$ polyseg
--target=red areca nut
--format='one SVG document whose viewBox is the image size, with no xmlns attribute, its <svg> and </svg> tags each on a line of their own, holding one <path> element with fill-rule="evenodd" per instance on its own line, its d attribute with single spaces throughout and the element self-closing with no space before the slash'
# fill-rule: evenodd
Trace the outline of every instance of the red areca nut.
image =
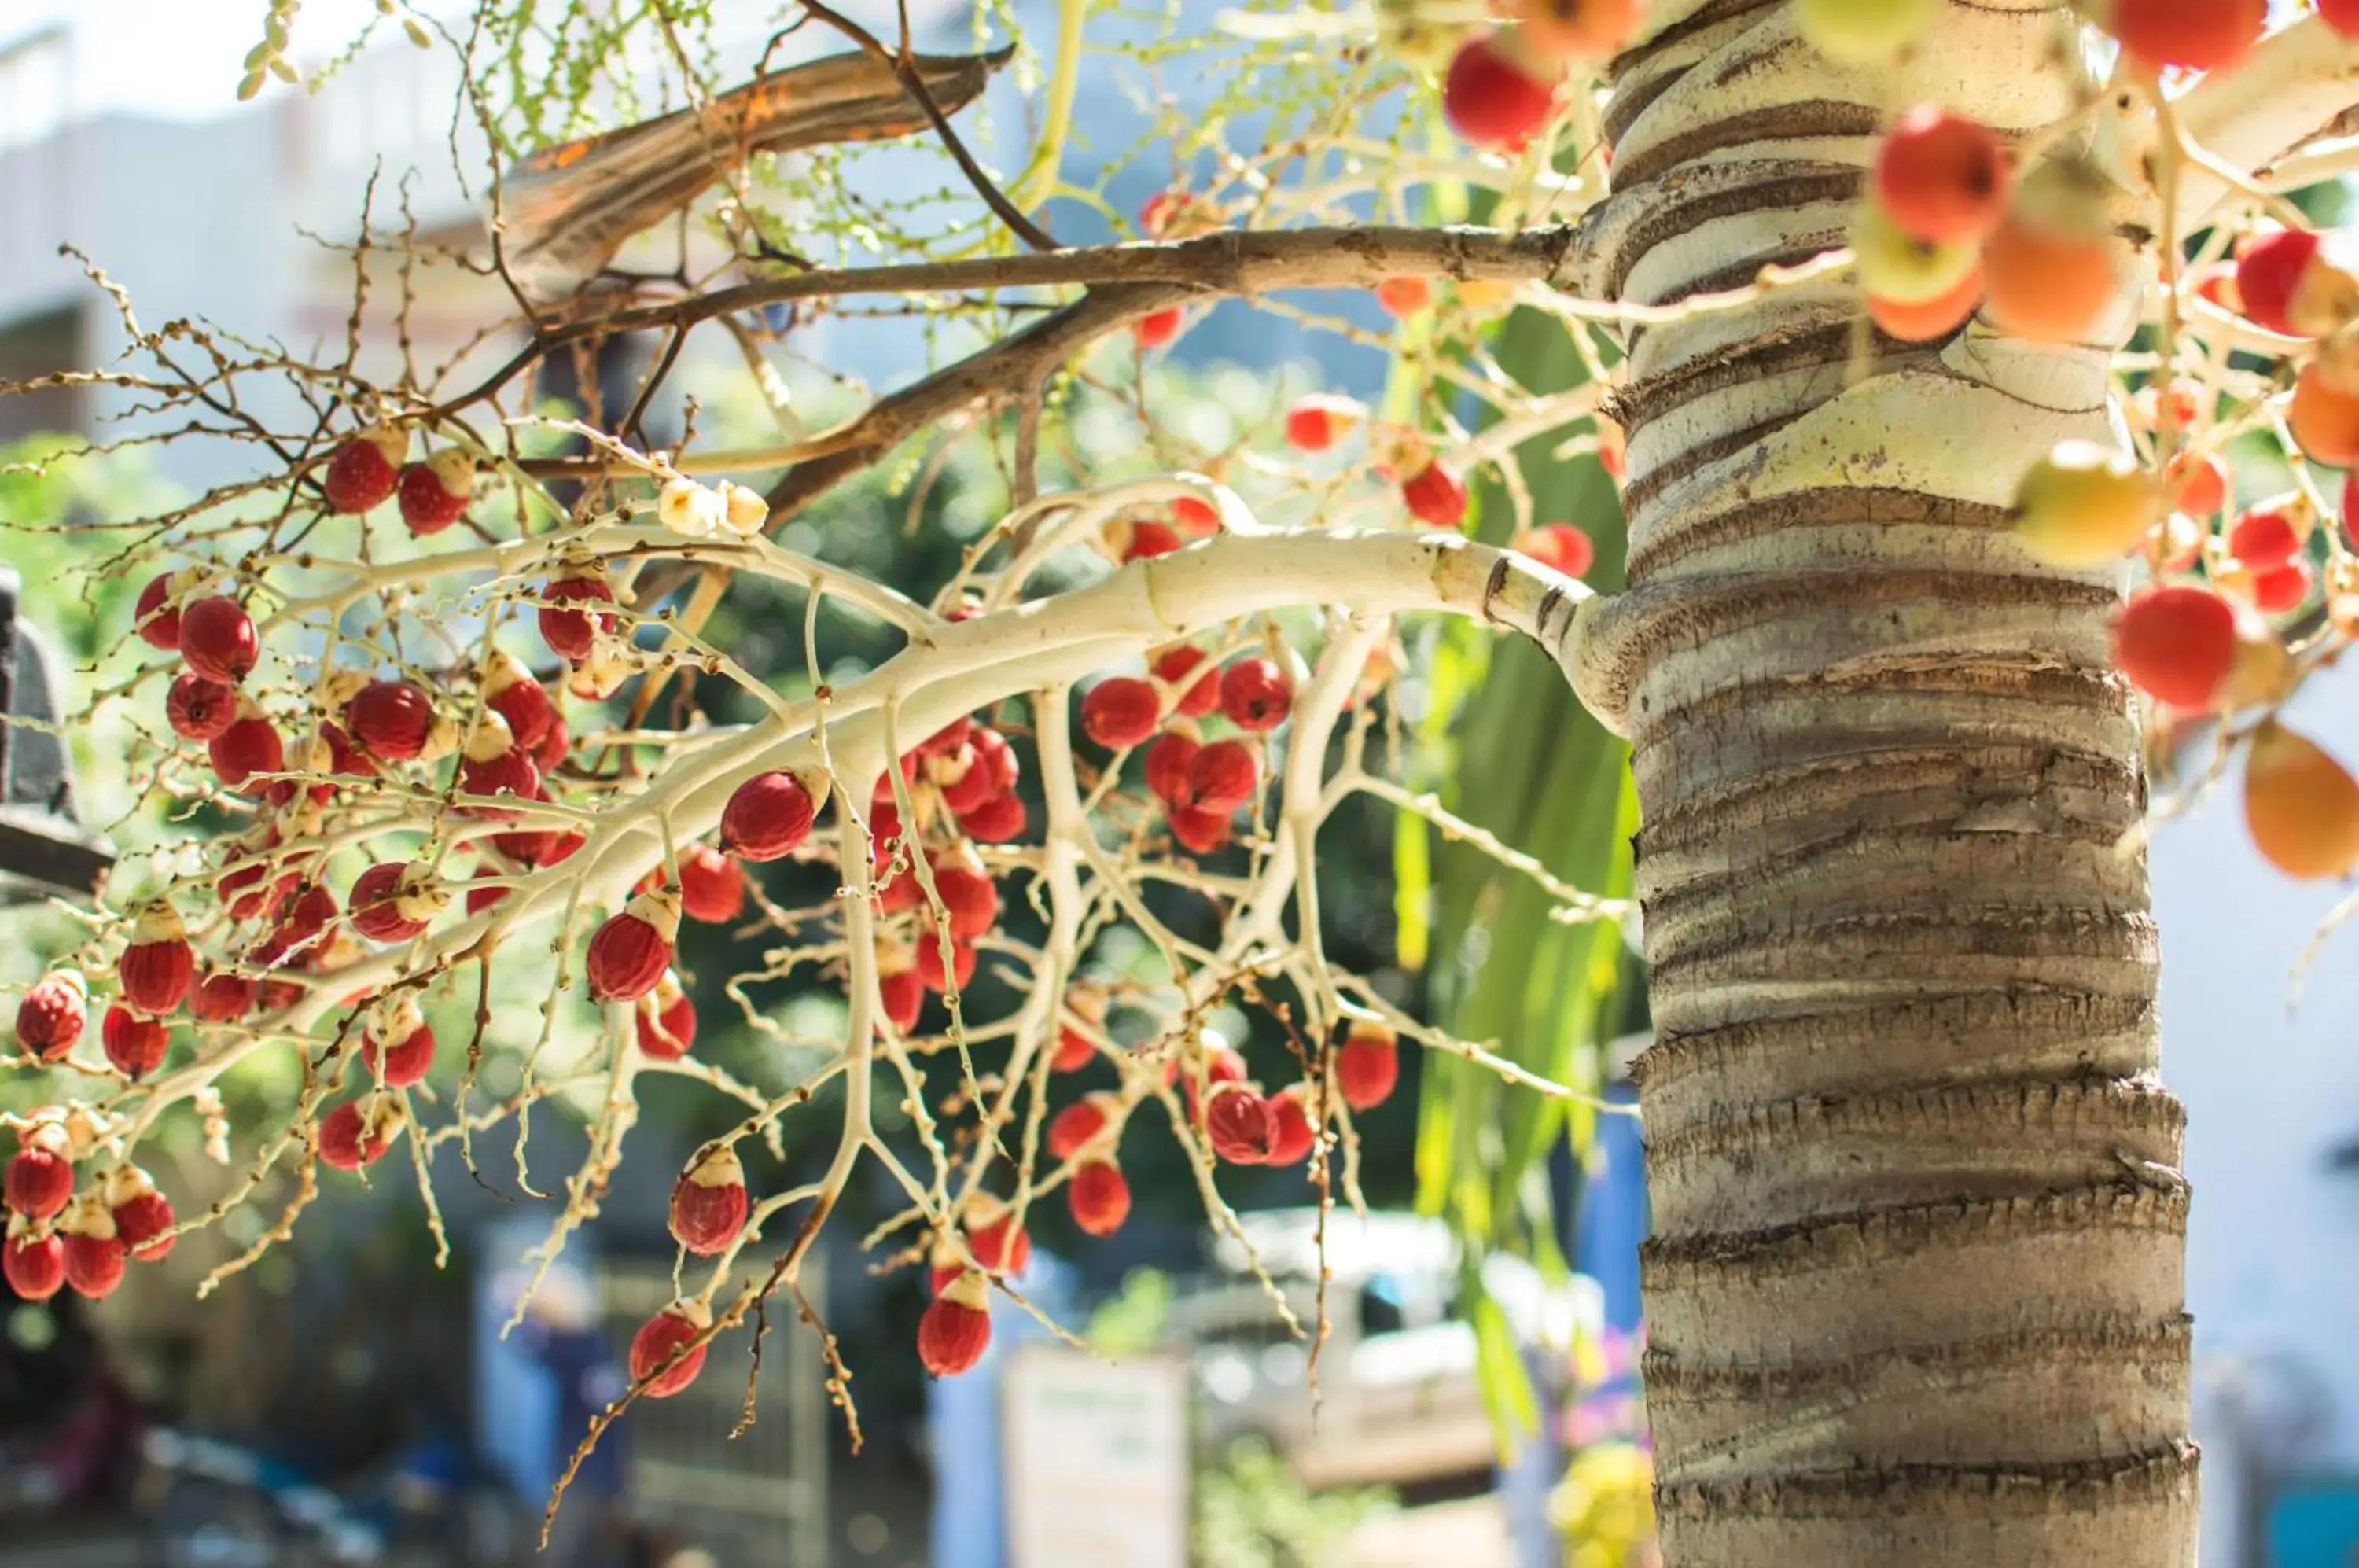
<svg viewBox="0 0 2359 1568">
<path fill-rule="evenodd" d="M 661 1061 L 676 1060 L 685 1055 L 695 1044 L 698 1024 L 696 1009 L 675 972 L 667 970 L 652 992 L 638 1000 L 635 1007 L 636 1038 L 640 1050 L 650 1058 Z"/>
<path fill-rule="evenodd" d="M 1520 147 L 1552 117 L 1560 70 L 1524 46 L 1514 32 L 1502 32 L 1475 37 L 1463 44 L 1451 60 L 1442 83 L 1442 110 L 1451 127 L 1463 139 L 1481 147 L 1510 150 Z"/>
<path fill-rule="evenodd" d="M 255 627 L 243 604 L 227 595 L 216 594 L 197 599 L 181 609 L 179 628 L 179 651 L 190 670 L 209 680 L 233 686 L 242 683 L 259 659 L 259 643 Z"/>
<path fill-rule="evenodd" d="M 1211 656 L 1202 648 L 1183 642 L 1160 650 L 1152 658 L 1151 666 L 1155 678 L 1174 689 L 1173 713 L 1179 716 L 1198 718 L 1209 715 L 1219 706 L 1218 675 L 1211 664 Z"/>
<path fill-rule="evenodd" d="M 1062 1162 L 1103 1142 L 1107 1154 L 1118 1139 L 1122 1116 L 1120 1097 L 1109 1092 L 1097 1091 L 1061 1109 L 1051 1118 L 1045 1131 L 1045 1145 L 1052 1158 Z"/>
<path fill-rule="evenodd" d="M 1374 291 L 1377 305 L 1386 315 L 1396 320 L 1407 319 L 1427 309 L 1432 299 L 1432 289 L 1428 280 L 1421 276 L 1403 275 L 1380 280 Z"/>
<path fill-rule="evenodd" d="M 1011 842 L 1023 834 L 1027 826 L 1027 810 L 1021 798 L 1010 792 L 995 796 L 969 811 L 958 814 L 959 826 L 971 837 L 980 843 L 998 844 Z"/>
<path fill-rule="evenodd" d="M 918 1328 L 919 1356 L 928 1371 L 937 1377 L 956 1376 L 973 1367 L 983 1357 L 990 1340 L 987 1279 L 982 1272 L 969 1269 L 952 1280 L 929 1303 Z"/>
<path fill-rule="evenodd" d="M 2350 264 L 2348 234 L 2327 237 L 2307 228 L 2267 232 L 2245 242 L 2238 249 L 2234 279 L 2236 305 L 2246 318 L 2280 335 L 2308 338 L 2325 337 L 2359 317 L 2359 270 Z"/>
<path fill-rule="evenodd" d="M 145 1171 L 127 1163 L 114 1168 L 102 1181 L 99 1192 L 113 1218 L 117 1236 L 134 1258 L 149 1262 L 159 1261 L 169 1254 L 176 1241 L 172 1234 L 177 1222 L 172 1205 Z"/>
<path fill-rule="evenodd" d="M 1214 1085 L 1204 1097 L 1203 1122 L 1206 1138 L 1215 1156 L 1235 1164 L 1266 1164 L 1277 1134 L 1276 1115 L 1269 1100 L 1246 1084 L 1231 1083 Z"/>
<path fill-rule="evenodd" d="M 2098 7 L 2099 17 L 2134 60 L 2152 71 L 2170 68 L 2210 71 L 2234 64 L 2258 41 L 2267 23 L 2267 0 L 2114 0 Z"/>
<path fill-rule="evenodd" d="M 134 923 L 130 940 L 118 964 L 118 977 L 124 997 L 132 1006 L 148 1014 L 162 1015 L 175 1010 L 184 997 L 193 978 L 194 960 L 180 917 L 168 901 L 158 900 L 144 909 Z"/>
<path fill-rule="evenodd" d="M 795 772 L 777 770 L 757 774 L 737 786 L 723 808 L 720 830 L 723 848 L 747 862 L 771 862 L 788 855 L 808 839 L 823 797 L 824 784 L 815 787 Z"/>
<path fill-rule="evenodd" d="M 18 1298 L 36 1303 L 50 1299 L 65 1285 L 65 1238 L 55 1233 L 36 1237 L 20 1218 L 9 1221 L 5 1247 L 0 1247 L 0 1275 Z"/>
<path fill-rule="evenodd" d="M 421 934 L 448 905 L 450 895 L 433 877 L 431 868 L 423 862 L 380 862 L 364 868 L 353 881 L 348 898 L 351 924 L 360 935 L 380 942 L 402 942 Z"/>
<path fill-rule="evenodd" d="M 210 742 L 219 737 L 238 715 L 236 689 L 186 670 L 175 677 L 166 694 L 166 715 L 169 727 L 182 738 L 198 742 Z"/>
<path fill-rule="evenodd" d="M 1080 707 L 1082 731 L 1096 744 L 1110 750 L 1122 750 L 1142 744 L 1155 734 L 1162 717 L 1161 696 L 1153 681 L 1132 676 L 1112 676 L 1100 681 L 1084 694 Z"/>
<path fill-rule="evenodd" d="M 63 1210 L 72 1196 L 73 1178 L 71 1138 L 62 1122 L 44 1118 L 18 1134 L 19 1148 L 10 1160 L 0 1181 L 0 1192 L 9 1212 L 37 1222 L 50 1219 Z"/>
<path fill-rule="evenodd" d="M 472 499 L 476 472 L 474 458 L 460 449 L 447 448 L 430 454 L 423 463 L 410 464 L 401 470 L 397 488 L 400 515 L 414 536 L 427 537 L 445 530 L 462 519 Z"/>
<path fill-rule="evenodd" d="M 555 705 L 548 691 L 518 659 L 504 651 L 495 652 L 483 667 L 482 688 L 486 702 L 507 722 L 516 745 L 531 752 L 542 745 L 558 717 Z"/>
<path fill-rule="evenodd" d="M 507 722 L 496 710 L 488 708 L 480 713 L 463 745 L 458 774 L 460 791 L 473 799 L 462 809 L 468 815 L 493 820 L 514 820 L 519 813 L 512 807 L 485 803 L 505 798 L 524 800 L 545 799 L 538 768 L 527 753 L 516 746 Z"/>
<path fill-rule="evenodd" d="M 190 573 L 167 572 L 157 574 L 144 585 L 135 604 L 135 630 L 151 647 L 165 651 L 175 651 L 179 647 L 180 611 L 177 598 L 191 585 Z"/>
<path fill-rule="evenodd" d="M 703 1257 L 722 1253 L 734 1245 L 747 1223 L 751 1203 L 743 1165 L 731 1149 L 723 1146 L 705 1153 L 676 1180 L 669 1205 L 669 1229 L 676 1241 L 689 1252 Z"/>
<path fill-rule="evenodd" d="M 537 621 L 543 642 L 558 656 L 574 663 L 590 658 L 599 636 L 613 629 L 615 618 L 611 610 L 597 610 L 594 606 L 613 604 L 613 589 L 603 575 L 588 575 L 586 566 L 582 572 L 560 577 L 541 589 Z"/>
<path fill-rule="evenodd" d="M 1466 514 L 1468 498 L 1465 486 L 1457 474 L 1437 459 L 1412 472 L 1400 485 L 1405 507 L 1418 519 L 1432 527 L 1456 528 L 1462 525 Z"/>
<path fill-rule="evenodd" d="M 971 943 L 960 941 L 951 942 L 950 967 L 945 971 L 941 942 L 933 932 L 928 931 L 915 943 L 915 968 L 919 980 L 927 991 L 945 995 L 954 987 L 962 991 L 972 981 L 979 959 L 976 951 Z"/>
<path fill-rule="evenodd" d="M 354 434 L 332 454 L 322 474 L 322 486 L 328 511 L 342 514 L 360 514 L 372 510 L 395 494 L 410 442 L 407 432 L 381 425 Z"/>
<path fill-rule="evenodd" d="M 996 886 L 971 847 L 963 847 L 957 852 L 934 855 L 929 862 L 931 874 L 951 937 L 968 940 L 986 933 L 996 924 L 1001 902 Z"/>
<path fill-rule="evenodd" d="M 1223 713 L 1241 729 L 1259 733 L 1273 729 L 1286 719 L 1294 695 L 1291 679 L 1275 660 L 1261 656 L 1234 660 L 1221 672 L 1220 706 Z"/>
<path fill-rule="evenodd" d="M 1125 1221 L 1132 1203 L 1127 1182 L 1117 1166 L 1111 1161 L 1094 1158 L 1077 1166 L 1067 1188 L 1068 1207 L 1077 1227 L 1088 1235 L 1102 1237 L 1114 1233 Z"/>
<path fill-rule="evenodd" d="M 66 1283 L 85 1299 L 103 1299 L 119 1287 L 126 1269 L 130 1250 L 118 1235 L 112 1212 L 92 1193 L 75 1204 L 58 1227 L 64 1241 L 64 1275 Z"/>
<path fill-rule="evenodd" d="M 1137 319 L 1132 325 L 1133 336 L 1142 351 L 1166 346 L 1179 336 L 1185 324 L 1184 309 L 1175 306 L 1151 312 Z"/>
<path fill-rule="evenodd" d="M 1354 1110 L 1364 1111 L 1382 1104 L 1393 1092 L 1398 1074 L 1397 1045 L 1393 1031 L 1377 1023 L 1354 1022 L 1335 1057 L 1335 1080 L 1346 1103 Z"/>
<path fill-rule="evenodd" d="M 336 1105 L 319 1124 L 318 1150 L 321 1160 L 340 1171 L 356 1171 L 384 1157 L 407 1123 L 407 1114 L 397 1094 L 372 1092 Z"/>
<path fill-rule="evenodd" d="M 146 1016 L 120 1004 L 109 1007 L 102 1019 L 101 1039 L 103 1051 L 110 1064 L 136 1082 L 160 1066 L 168 1051 L 168 1026 L 160 1018 Z"/>
<path fill-rule="evenodd" d="M 52 971 L 29 987 L 18 1004 L 14 1029 L 18 1047 L 43 1062 L 58 1062 L 71 1052 L 88 1025 L 88 985 L 78 970 L 61 969 Z"/>
<path fill-rule="evenodd" d="M 667 889 L 636 895 L 623 910 L 606 920 L 590 940 L 585 961 L 585 973 L 591 993 L 598 1000 L 633 1000 L 653 991 L 671 964 L 680 916 L 679 898 Z"/>
<path fill-rule="evenodd" d="M 2266 500 L 2243 512 L 2229 525 L 2223 541 L 2229 555 L 2246 567 L 2264 569 L 2285 564 L 2302 550 L 2316 525 L 2316 512 L 2306 497 L 2297 492 Z"/>
<path fill-rule="evenodd" d="M 2164 469 L 2163 483 L 2176 510 L 2198 518 L 2210 517 L 2227 503 L 2230 477 L 2225 464 L 2215 455 L 2188 450 L 2180 452 Z"/>
<path fill-rule="evenodd" d="M 745 873 L 737 862 L 709 844 L 696 843 L 680 851 L 678 856 L 679 885 L 684 916 L 702 923 L 718 924 L 734 920 L 742 913 L 745 898 Z"/>
<path fill-rule="evenodd" d="M 436 715 L 432 699 L 422 688 L 408 681 L 373 679 L 362 686 L 344 706 L 343 718 L 352 739 L 373 757 L 387 760 L 410 760 L 426 753 L 433 733 Z"/>
<path fill-rule="evenodd" d="M 926 986 L 914 967 L 881 971 L 879 976 L 879 996 L 884 1016 L 897 1032 L 906 1035 L 914 1029 L 922 1011 Z"/>
<path fill-rule="evenodd" d="M 1052 1072 L 1075 1072 L 1088 1065 L 1097 1055 L 1097 1037 L 1103 1029 L 1108 998 L 1096 985 L 1076 984 L 1067 993 L 1051 1060 Z"/>
<path fill-rule="evenodd" d="M 1192 805 L 1204 811 L 1230 813 L 1248 804 L 1260 790 L 1260 761 L 1253 747 L 1241 740 L 1226 739 L 1210 743 L 1198 749 L 1189 766 L 1189 786 Z"/>
<path fill-rule="evenodd" d="M 629 1346 L 628 1364 L 633 1383 L 642 1385 L 645 1397 L 661 1399 L 678 1394 L 694 1380 L 704 1363 L 707 1346 L 697 1342 L 712 1325 L 709 1311 L 699 1301 L 679 1300 L 646 1322 L 635 1334 Z"/>
<path fill-rule="evenodd" d="M 1016 1224 L 1015 1211 L 1003 1201 L 985 1193 L 978 1193 L 968 1202 L 965 1215 L 969 1251 L 980 1267 L 995 1274 L 1021 1274 L 1030 1259 L 1031 1243 L 1027 1233 Z"/>
<path fill-rule="evenodd" d="M 1582 578 L 1594 563 L 1594 546 L 1588 534 L 1571 524 L 1548 524 L 1531 530 L 1519 546 L 1523 552 L 1571 578 Z"/>
<path fill-rule="evenodd" d="M 1179 531 L 1189 538 L 1203 538 L 1218 532 L 1221 527 L 1221 515 L 1212 503 L 1197 495 L 1181 495 L 1170 502 L 1172 517 Z"/>
<path fill-rule="evenodd" d="M 1166 523 L 1151 519 L 1117 517 L 1107 525 L 1105 539 L 1119 564 L 1171 554 L 1183 548 L 1186 542 L 1178 529 Z"/>
<path fill-rule="evenodd" d="M 1145 773 L 1148 789 L 1170 808 L 1190 807 L 1196 803 L 1191 780 L 1191 767 L 1201 747 L 1188 725 L 1165 732 L 1156 737 L 1146 752 Z"/>
<path fill-rule="evenodd" d="M 1224 1083 L 1245 1083 L 1247 1078 L 1247 1068 L 1242 1054 L 1223 1042 L 1209 1040 L 1203 1044 L 1198 1058 L 1201 1073 L 1191 1068 L 1187 1074 L 1186 1088 L 1191 1117 L 1201 1117 L 1200 1083 L 1203 1093 Z"/>
<path fill-rule="evenodd" d="M 208 744 L 208 758 L 217 778 L 225 788 L 238 789 L 257 774 L 274 774 L 285 770 L 284 748 L 279 734 L 251 697 L 240 694 L 235 719 Z"/>
<path fill-rule="evenodd" d="M 1299 1164 L 1309 1157 L 1316 1142 L 1316 1132 L 1308 1112 L 1308 1085 L 1297 1082 L 1269 1097 L 1273 1131 L 1266 1163 L 1278 1168 Z"/>
<path fill-rule="evenodd" d="M 1880 147 L 1875 172 L 1875 195 L 1888 216 L 1911 236 L 1930 242 L 1981 241 L 1994 232 L 2006 216 L 2012 177 L 2004 143 L 1989 127 L 1931 103 L 1909 109 L 1900 116 Z"/>
<path fill-rule="evenodd" d="M 201 1022 L 217 1023 L 235 1021 L 248 1016 L 257 996 L 255 981 L 226 970 L 216 970 L 204 976 L 191 990 L 188 1001 L 191 1014 Z"/>
<path fill-rule="evenodd" d="M 1341 397 L 1313 394 L 1298 400 L 1288 411 L 1285 429 L 1288 442 L 1301 452 L 1313 452 L 1330 450 L 1365 418 L 1364 407 L 1354 400 Z"/>
<path fill-rule="evenodd" d="M 423 1081 L 430 1070 L 437 1045 L 436 1036 L 412 996 L 405 995 L 388 1009 L 381 1008 L 364 1034 L 362 1062 L 389 1088 L 406 1088 Z"/>
</svg>

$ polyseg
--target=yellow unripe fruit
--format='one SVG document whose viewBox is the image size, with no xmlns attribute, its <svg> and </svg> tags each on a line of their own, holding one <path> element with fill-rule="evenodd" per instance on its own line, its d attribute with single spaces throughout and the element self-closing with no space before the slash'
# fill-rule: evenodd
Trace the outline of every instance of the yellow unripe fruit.
<svg viewBox="0 0 2359 1568">
<path fill-rule="evenodd" d="M 2068 440 L 2034 465 L 2018 485 L 2012 508 L 2019 539 L 2035 555 L 2052 565 L 2095 566 L 2137 548 L 2166 511 L 2161 488 L 2130 454 L 2091 441 Z"/>
<path fill-rule="evenodd" d="M 1902 305 L 1925 304 L 1956 293 L 1973 276 L 1980 264 L 1980 246 L 1972 241 L 1933 242 L 1921 239 L 1902 229 L 1878 203 L 1871 200 L 1863 202 L 1853 227 L 1852 241 L 1858 279 L 1863 289 L 1873 298 Z"/>
</svg>

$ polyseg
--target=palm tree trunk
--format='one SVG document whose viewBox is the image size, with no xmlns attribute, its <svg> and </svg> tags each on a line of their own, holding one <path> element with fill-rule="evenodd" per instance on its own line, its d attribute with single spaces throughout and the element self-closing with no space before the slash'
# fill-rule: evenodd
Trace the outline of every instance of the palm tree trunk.
<svg viewBox="0 0 2359 1568">
<path fill-rule="evenodd" d="M 2189 1564 L 2196 1499 L 2182 1291 L 2181 1111 L 2155 1082 L 2157 946 L 2142 861 L 2115 848 L 2144 806 L 2135 715 L 2105 648 L 2110 575 L 2042 570 L 2012 543 L 2003 510 L 2016 477 L 2057 440 L 2106 432 L 2106 354 L 2013 343 L 1981 327 L 1945 346 L 1870 341 L 1849 285 L 1823 281 L 1633 334 L 1628 390 L 1630 587 L 1584 623 L 1578 681 L 1589 702 L 1632 738 L 1645 818 L 1637 865 L 1658 1040 L 1640 1064 L 1656 1237 L 1647 1249 L 1647 1374 L 1665 1546 L 1671 1568 L 2026 1568 Z M 1620 63 L 1609 119 L 1617 192 L 1591 221 L 1588 294 L 1654 304 L 1726 289 L 1842 243 L 1879 126 L 1905 103 L 1932 96 L 2009 130 L 2031 132 L 2067 114 L 2081 90 L 2062 10 L 2042 0 L 1952 5 L 1903 82 L 1833 68 L 1797 37 L 1789 5 L 1754 0 L 1673 0 L 1669 25 Z"/>
</svg>

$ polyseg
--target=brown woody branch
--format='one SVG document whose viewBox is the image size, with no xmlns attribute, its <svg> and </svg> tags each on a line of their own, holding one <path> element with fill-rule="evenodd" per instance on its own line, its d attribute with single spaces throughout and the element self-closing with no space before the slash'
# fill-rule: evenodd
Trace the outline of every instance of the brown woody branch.
<svg viewBox="0 0 2359 1568">
<path fill-rule="evenodd" d="M 1471 280 L 1527 281 L 1554 279 L 1565 266 L 1574 231 L 1554 227 L 1512 235 L 1480 230 L 1341 229 L 1218 234 L 1169 245 L 1118 247 L 1108 253 L 1108 278 L 1073 304 L 882 399 L 856 419 L 821 438 L 832 450 L 793 468 L 768 495 L 774 525 L 920 430 L 984 404 L 1020 397 L 1099 338 L 1148 314 L 1211 296 L 1246 296 L 1287 289 L 1371 288 L 1389 278 L 1409 275 Z"/>
<path fill-rule="evenodd" d="M 636 331 L 668 330 L 788 301 L 871 294 L 905 295 L 1005 289 L 1161 283 L 1211 295 L 1245 295 L 1288 289 L 1366 288 L 1391 277 L 1414 276 L 1501 281 L 1554 280 L 1564 273 L 1574 231 L 1564 225 L 1514 233 L 1474 227 L 1347 226 L 1265 231 L 1225 231 L 1177 242 L 1128 244 L 934 263 L 816 269 L 711 291 L 660 304 L 635 306 L 547 326 L 532 345 L 540 354 L 579 340 Z"/>
<path fill-rule="evenodd" d="M 802 445 L 798 462 L 767 495 L 773 528 L 923 429 L 984 406 L 1020 397 L 1098 340 L 1148 314 L 1192 301 L 1304 289 L 1366 289 L 1395 277 L 1448 278 L 1460 281 L 1552 282 L 1566 274 L 1578 239 L 1573 227 L 1553 226 L 1513 234 L 1476 228 L 1345 227 L 1261 232 L 1231 231 L 1169 244 L 1134 245 L 919 266 L 814 272 L 712 293 L 672 306 L 616 312 L 597 324 L 605 332 L 678 323 L 680 310 L 694 309 L 698 319 L 788 299 L 844 294 L 1082 283 L 1091 286 L 1083 298 L 971 355 L 877 400 L 864 413 Z M 636 599 L 643 608 L 674 591 L 695 569 L 678 565 L 655 567 L 642 577 Z M 593 458 L 528 463 L 527 470 L 542 474 L 586 472 L 601 463 Z"/>
</svg>

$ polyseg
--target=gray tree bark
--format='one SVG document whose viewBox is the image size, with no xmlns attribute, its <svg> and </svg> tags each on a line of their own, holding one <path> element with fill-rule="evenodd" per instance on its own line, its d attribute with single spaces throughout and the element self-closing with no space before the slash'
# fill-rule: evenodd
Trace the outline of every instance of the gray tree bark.
<svg viewBox="0 0 2359 1568">
<path fill-rule="evenodd" d="M 1852 287 L 1828 281 L 1634 336 L 1628 386 L 1630 590 L 1583 616 L 1576 677 L 1588 701 L 1632 738 L 1645 818 L 1637 867 L 1658 1040 L 1640 1063 L 1656 1235 L 1645 1256 L 1648 1388 L 1665 1548 L 1671 1568 L 2026 1568 L 2191 1563 L 2197 1456 L 2187 1437 L 2190 1324 L 2182 1311 L 2181 1109 L 2155 1081 L 2157 945 L 2142 860 L 2115 848 L 2145 804 L 2135 713 L 2105 645 L 2114 574 L 2044 569 L 2013 543 L 2004 508 L 2017 477 L 2060 439 L 2107 433 L 2107 350 L 2014 343 L 1979 322 L 1950 343 L 1913 347 L 1866 336 Z M 1658 304 L 1730 287 L 1843 243 L 1880 128 L 1898 108 L 1928 97 L 2027 136 L 2071 113 L 2083 91 L 2068 12 L 2039 0 L 1954 5 L 1900 78 L 1834 68 L 1800 39 L 1786 4 L 1685 0 L 1656 8 L 1661 31 L 1619 63 L 1610 115 L 1616 191 L 1592 221 L 1587 293 Z"/>
</svg>

